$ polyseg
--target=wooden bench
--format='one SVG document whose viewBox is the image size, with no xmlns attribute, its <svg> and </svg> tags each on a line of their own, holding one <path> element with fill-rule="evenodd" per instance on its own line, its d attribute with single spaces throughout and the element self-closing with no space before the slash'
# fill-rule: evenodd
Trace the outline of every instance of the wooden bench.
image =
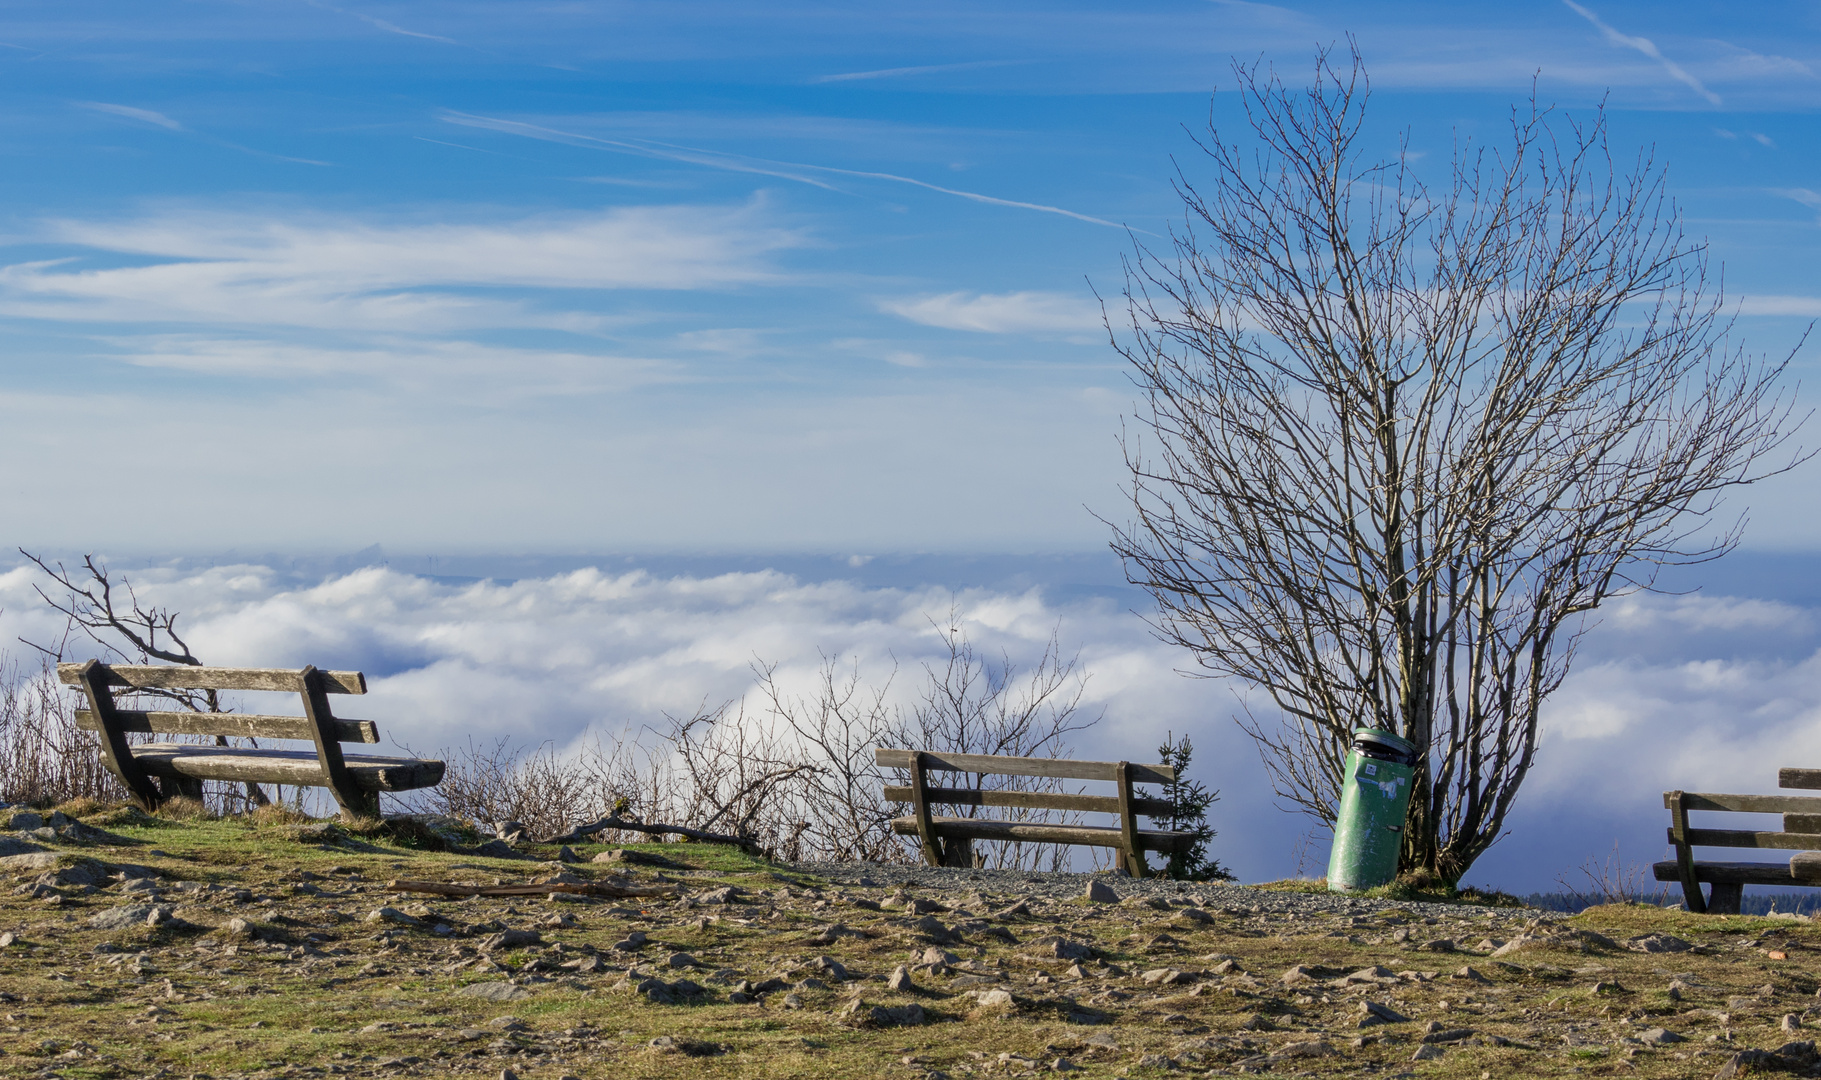
<svg viewBox="0 0 1821 1080">
<path fill-rule="evenodd" d="M 895 834 L 919 837 L 923 857 L 930 866 L 971 867 L 973 839 L 1098 846 L 1118 849 L 1122 868 L 1136 878 L 1149 875 L 1142 851 L 1175 852 L 1193 846 L 1193 832 L 1138 829 L 1137 818 L 1169 816 L 1175 809 L 1170 800 L 1137 796 L 1133 789 L 1135 784 L 1171 784 L 1177 777 L 1172 766 L 918 751 L 879 748 L 874 751 L 877 765 L 906 771 L 908 785 L 886 785 L 882 793 L 887 801 L 912 804 L 914 816 L 893 819 L 892 828 Z M 1113 782 L 1117 793 L 1111 796 L 929 786 L 927 775 L 933 771 Z M 1035 823 L 931 814 L 932 804 L 1070 811 L 1118 815 L 1119 825 L 1107 827 Z"/>
<path fill-rule="evenodd" d="M 373 722 L 334 717 L 327 695 L 367 693 L 361 672 L 178 666 L 107 665 L 94 660 L 57 665 L 61 683 L 82 687 L 91 707 L 76 713 L 77 726 L 98 733 L 105 764 L 144 809 L 149 810 L 176 796 L 201 797 L 204 780 L 328 787 L 345 815 L 379 816 L 378 792 L 425 788 L 439 783 L 446 767 L 442 761 L 343 754 L 341 743 L 378 743 L 378 730 Z M 294 716 L 183 711 L 167 712 L 117 708 L 113 695 L 116 686 L 139 690 L 216 690 L 288 692 L 301 694 L 304 716 Z M 313 741 L 313 751 L 226 746 L 226 737 Z M 129 744 L 130 732 L 217 736 L 217 745 L 154 742 Z"/>
<path fill-rule="evenodd" d="M 1668 837 L 1676 852 L 1675 860 L 1652 864 L 1655 880 L 1680 883 L 1688 909 L 1695 913 L 1738 914 L 1745 884 L 1821 887 L 1821 797 L 1786 795 L 1741 795 L 1673 791 L 1664 793 L 1664 805 L 1672 813 Z M 1782 814 L 1782 831 L 1692 828 L 1687 815 L 1696 811 Z M 1712 847 L 1795 850 L 1787 862 L 1697 861 L 1692 854 L 1695 847 Z M 1821 769 L 1784 768 L 1779 771 L 1779 788 L 1821 790 Z M 1709 883 L 1711 896 L 1703 900 L 1700 883 Z"/>
</svg>

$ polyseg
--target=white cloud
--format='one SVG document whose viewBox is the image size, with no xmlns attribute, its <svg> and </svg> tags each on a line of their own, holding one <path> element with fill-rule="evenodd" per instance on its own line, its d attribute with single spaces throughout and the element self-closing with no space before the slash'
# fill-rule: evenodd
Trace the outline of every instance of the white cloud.
<svg viewBox="0 0 1821 1080">
<path fill-rule="evenodd" d="M 651 358 L 499 346 L 473 341 L 429 341 L 382 338 L 363 348 L 342 348 L 270 340 L 181 335 L 145 335 L 102 340 L 118 349 L 110 358 L 139 366 L 211 375 L 279 379 L 346 377 L 385 382 L 425 398 L 444 398 L 455 392 L 473 400 L 484 396 L 496 402 L 544 396 L 597 393 L 678 380 L 685 377 L 675 363 Z"/>
<path fill-rule="evenodd" d="M 773 571 L 668 577 L 598 568 L 504 583 L 444 584 L 376 567 L 311 584 L 267 566 L 246 564 L 201 569 L 155 566 L 130 571 L 143 599 L 183 611 L 188 640 L 210 662 L 239 665 L 351 667 L 368 672 L 372 694 L 344 704 L 347 714 L 379 722 L 383 737 L 425 752 L 505 735 L 523 744 L 577 745 L 589 736 L 737 697 L 753 686 L 752 660 L 775 661 L 787 689 L 807 689 L 824 652 L 849 655 L 877 682 L 897 667 L 894 695 L 914 691 L 923 661 L 941 654 L 930 618 L 945 620 L 952 601 L 981 652 L 1032 664 L 1058 622 L 1064 649 L 1080 649 L 1089 705 L 1106 718 L 1074 741 L 1078 757 L 1143 759 L 1169 729 L 1195 738 L 1198 777 L 1223 792 L 1214 812 L 1218 853 L 1251 880 L 1292 874 L 1306 819 L 1277 809 L 1252 747 L 1231 721 L 1237 702 L 1223 682 L 1182 678 L 1189 657 L 1152 639 L 1124 600 L 1053 600 L 1038 590 L 871 588 L 844 581 L 808 581 Z M 1655 859 L 1662 846 L 1662 790 L 1775 791 L 1775 767 L 1821 759 L 1821 628 L 1807 608 L 1725 598 L 1643 596 L 1613 605 L 1570 679 L 1549 706 L 1541 750 L 1510 824 L 1514 840 L 1495 847 L 1470 879 L 1525 891 L 1550 888 L 1554 875 L 1609 850 L 1615 836 L 1629 861 Z M 0 573 L 0 634 L 46 640 L 62 630 L 31 590 L 30 573 Z"/>
<path fill-rule="evenodd" d="M 1647 38 L 1622 33 L 1603 21 L 1592 11 L 1573 0 L 1562 0 L 1567 6 L 1599 30 L 1604 38 L 1611 44 L 1636 51 L 1658 62 L 1671 77 L 1687 86 L 1716 106 L 1722 103 L 1721 97 L 1708 89 L 1695 76 L 1663 54 L 1653 41 Z"/>
<path fill-rule="evenodd" d="M 95 111 L 116 115 L 149 123 L 171 130 L 184 131 L 184 126 L 179 122 L 162 113 L 137 107 L 101 102 L 76 102 L 78 106 Z"/>
<path fill-rule="evenodd" d="M 977 294 L 958 292 L 880 302 L 881 310 L 921 324 L 945 328 L 993 333 L 1064 333 L 1094 330 L 1102 327 L 1100 312 L 1089 302 L 1066 294 L 1038 291 L 1020 291 L 1003 294 Z"/>
<path fill-rule="evenodd" d="M 554 310 L 513 297 L 472 295 L 448 289 L 681 290 L 739 286 L 780 280 L 768 256 L 805 242 L 800 233 L 768 223 L 760 205 L 738 207 L 639 207 L 481 223 L 396 224 L 341 218 L 173 211 L 127 222 L 59 221 L 47 227 L 47 239 L 102 253 L 131 256 L 140 264 L 96 268 L 84 259 L 19 263 L 0 269 L 0 312 L 23 317 L 90 321 L 179 322 L 440 333 L 472 327 L 533 326 L 588 330 L 599 325 L 594 316 L 561 309 L 561 297 L 543 297 Z"/>
</svg>

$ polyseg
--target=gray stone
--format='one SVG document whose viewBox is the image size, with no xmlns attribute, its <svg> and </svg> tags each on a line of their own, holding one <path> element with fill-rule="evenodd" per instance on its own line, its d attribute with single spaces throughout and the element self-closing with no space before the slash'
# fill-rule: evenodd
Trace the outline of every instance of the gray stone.
<svg viewBox="0 0 1821 1080">
<path fill-rule="evenodd" d="M 937 966 L 951 966 L 959 962 L 959 958 L 954 954 L 933 946 L 925 949 L 921 954 L 918 962 L 924 965 Z"/>
<path fill-rule="evenodd" d="M 1121 898 L 1109 885 L 1097 878 L 1088 880 L 1083 896 L 1086 900 L 1096 903 L 1118 903 Z"/>
<path fill-rule="evenodd" d="M 666 961 L 667 966 L 674 968 L 694 968 L 704 966 L 695 958 L 686 952 L 677 952 L 670 955 Z"/>
<path fill-rule="evenodd" d="M 1002 989 L 995 989 L 982 992 L 976 997 L 976 1007 L 982 1009 L 1012 1010 L 1017 1006 L 1015 1000 L 1009 992 Z"/>
<path fill-rule="evenodd" d="M 5 828 L 15 831 L 33 831 L 45 827 L 46 823 L 44 818 L 40 813 L 28 812 L 12 813 Z"/>
<path fill-rule="evenodd" d="M 1446 1055 L 1442 1047 L 1432 1044 L 1425 1043 L 1417 1048 L 1410 1060 L 1415 1061 L 1427 1061 L 1439 1059 Z"/>
<path fill-rule="evenodd" d="M 397 909 L 387 906 L 383 906 L 372 911 L 365 917 L 365 921 L 371 923 L 389 923 L 397 925 L 415 927 L 424 925 L 421 920 Z"/>
<path fill-rule="evenodd" d="M 825 956 L 818 956 L 811 960 L 808 965 L 811 968 L 825 973 L 838 981 L 846 981 L 849 977 L 847 969 L 838 961 L 831 957 Z"/>
<path fill-rule="evenodd" d="M 486 939 L 479 948 L 485 952 L 541 945 L 543 941 L 540 932 L 533 930 L 507 930 L 495 934 Z"/>
<path fill-rule="evenodd" d="M 152 905 L 127 905 L 104 910 L 90 917 L 86 922 L 89 927 L 102 930 L 120 930 L 138 926 L 146 925 L 148 917 L 156 910 Z"/>
<path fill-rule="evenodd" d="M 499 1003 L 522 1000 L 530 996 L 529 991 L 507 982 L 486 982 L 466 985 L 454 991 L 458 996 L 471 997 L 487 1001 Z"/>
<path fill-rule="evenodd" d="M 1319 977 L 1319 973 L 1313 968 L 1306 965 L 1298 964 L 1287 970 L 1280 978 L 1280 983 L 1286 986 L 1312 981 Z"/>
<path fill-rule="evenodd" d="M 911 991 L 916 989 L 908 968 L 902 965 L 895 968 L 887 980 L 887 988 L 895 992 L 904 992 Z"/>
<path fill-rule="evenodd" d="M 1692 943 L 1665 933 L 1658 932 L 1627 939 L 1624 943 L 1624 947 L 1632 951 L 1646 953 L 1675 953 L 1688 951 L 1694 947 Z"/>
<path fill-rule="evenodd" d="M 1636 1034 L 1638 1039 L 1648 1045 L 1661 1046 L 1686 1041 L 1685 1037 L 1661 1027 L 1651 1027 Z"/>
<path fill-rule="evenodd" d="M 1357 1026 L 1362 1028 L 1391 1023 L 1407 1023 L 1411 1019 L 1380 1003 L 1369 1001 L 1361 1001 L 1359 1008 L 1360 1018 Z"/>
<path fill-rule="evenodd" d="M 1066 960 L 1083 960 L 1092 958 L 1093 950 L 1088 945 L 1058 936 L 1049 936 L 1038 939 L 1033 943 L 1039 951 L 1040 955 Z"/>
</svg>

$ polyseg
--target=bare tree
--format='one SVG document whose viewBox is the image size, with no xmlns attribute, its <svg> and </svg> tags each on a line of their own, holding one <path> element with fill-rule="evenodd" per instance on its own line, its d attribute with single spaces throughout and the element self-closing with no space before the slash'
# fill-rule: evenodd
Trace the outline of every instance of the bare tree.
<svg viewBox="0 0 1821 1080">
<path fill-rule="evenodd" d="M 1513 111 L 1509 141 L 1495 150 L 1460 142 L 1437 189 L 1424 185 L 1406 152 L 1389 161 L 1370 158 L 1362 128 L 1369 86 L 1356 49 L 1349 72 L 1318 55 L 1313 87 L 1291 90 L 1269 71 L 1235 66 L 1252 146 L 1227 143 L 1213 127 L 1197 143 L 1212 177 L 1205 190 L 1178 168 L 1186 221 L 1163 256 L 1139 245 L 1124 288 L 1130 332 L 1112 335 L 1142 394 L 1134 433 L 1124 439 L 1133 518 L 1114 532 L 1129 578 L 1156 598 L 1159 636 L 1193 651 L 1202 673 L 1262 689 L 1277 715 L 1245 720 L 1284 799 L 1331 823 L 1345 749 L 1355 727 L 1395 730 L 1423 752 L 1402 862 L 1454 883 L 1497 838 L 1537 752 L 1538 708 L 1563 680 L 1588 614 L 1607 598 L 1651 585 L 1660 566 L 1714 559 L 1736 545 L 1740 522 L 1714 521 L 1723 491 L 1790 468 L 1803 456 L 1775 457 L 1793 430 L 1792 401 L 1777 389 L 1784 367 L 1737 351 L 1703 246 L 1685 236 L 1661 169 L 1647 153 L 1625 168 L 1613 163 L 1603 112 L 1577 122 L 1536 106 Z"/>
<path fill-rule="evenodd" d="M 143 605 L 129 579 L 114 583 L 106 566 L 91 555 L 84 555 L 82 569 L 76 572 L 20 549 L 21 553 L 50 578 L 60 596 L 53 596 L 35 584 L 34 589 L 47 605 L 67 617 L 64 636 L 55 646 L 25 642 L 52 663 L 64 660 L 72 637 L 78 632 L 98 648 L 104 658 L 145 665 L 155 660 L 198 667 L 203 664 L 177 631 L 179 613 L 166 608 Z M 164 698 L 194 712 L 228 712 L 215 689 L 137 689 L 133 696 Z M 241 785 L 246 800 L 253 805 L 267 805 L 270 801 L 260 786 L 249 781 Z M 215 736 L 215 744 L 229 746 L 226 736 Z M 125 594 L 124 601 L 117 596 L 116 589 Z"/>
</svg>

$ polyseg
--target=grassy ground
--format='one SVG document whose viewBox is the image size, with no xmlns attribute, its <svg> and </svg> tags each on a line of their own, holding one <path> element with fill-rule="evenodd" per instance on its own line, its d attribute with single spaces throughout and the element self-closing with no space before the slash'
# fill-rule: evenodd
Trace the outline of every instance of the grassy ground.
<svg viewBox="0 0 1821 1080">
<path fill-rule="evenodd" d="M 509 1070 L 522 1079 L 670 1077 L 939 1077 L 1032 1075 L 1061 1068 L 1088 1076 L 1246 1073 L 1474 1078 L 1517 1076 L 1711 1077 L 1739 1050 L 1800 1040 L 1820 983 L 1821 935 L 1807 922 L 1698 916 L 1646 907 L 1610 907 L 1529 927 L 1535 942 L 1495 959 L 1490 948 L 1523 935 L 1536 912 L 1496 908 L 1398 909 L 1322 918 L 1283 918 L 1219 895 L 1203 909 L 1033 901 L 1028 912 L 993 918 L 1016 894 L 836 888 L 723 847 L 638 845 L 670 866 L 579 865 L 572 874 L 680 887 L 681 902 L 415 898 L 384 891 L 388 879 L 513 884 L 557 873 L 556 849 L 528 847 L 515 859 L 426 850 L 434 841 L 229 820 L 167 820 L 114 809 L 85 817 L 103 831 L 86 843 L 56 842 L 57 868 L 8 866 L 20 890 L 0 895 L 1 1077 L 490 1076 Z M 105 930 L 89 924 L 99 914 L 146 903 L 169 908 L 172 922 Z M 1668 934 L 1698 947 L 1674 953 L 1635 952 L 1626 939 Z M 99 870 L 153 875 L 150 889 L 108 877 L 87 888 L 75 880 Z M 538 930 L 536 945 L 490 944 L 504 930 Z M 1360 1026 L 1365 1001 L 1408 1019 Z M 697 904 L 727 884 L 743 889 L 747 902 Z M 741 989 L 774 977 L 786 984 L 740 1001 Z M 639 993 L 653 979 L 702 987 Z M 884 981 L 903 964 L 912 984 L 895 990 Z M 1055 955 L 1073 942 L 1093 950 L 1081 960 Z M 822 956 L 847 968 L 848 980 L 815 965 Z M 1000 988 L 1013 996 L 1005 1006 L 978 997 Z"/>
</svg>

